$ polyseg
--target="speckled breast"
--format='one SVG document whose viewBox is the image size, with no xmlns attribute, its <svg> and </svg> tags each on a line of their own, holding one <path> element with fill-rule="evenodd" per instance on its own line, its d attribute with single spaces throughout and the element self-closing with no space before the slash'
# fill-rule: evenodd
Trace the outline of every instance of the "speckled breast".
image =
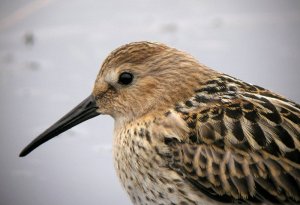
<svg viewBox="0 0 300 205">
<path fill-rule="evenodd" d="M 159 140 L 153 137 L 147 123 L 135 123 L 137 124 L 132 124 L 115 131 L 114 144 L 113 152 L 114 152 L 115 167 L 118 175 L 123 186 L 129 195 L 133 203 L 138 205 L 147 204 L 183 204 L 208 204 L 201 200 L 197 194 L 193 191 L 175 171 L 169 169 L 160 155 L 158 150 L 163 149 L 160 145 Z"/>
</svg>

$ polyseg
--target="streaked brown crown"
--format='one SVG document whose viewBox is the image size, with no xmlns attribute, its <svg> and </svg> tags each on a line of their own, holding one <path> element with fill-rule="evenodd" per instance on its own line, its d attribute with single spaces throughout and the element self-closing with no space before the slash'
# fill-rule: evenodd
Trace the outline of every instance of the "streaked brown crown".
<svg viewBox="0 0 300 205">
<path fill-rule="evenodd" d="M 115 50 L 107 57 L 102 66 L 103 68 L 105 67 L 116 66 L 120 65 L 124 63 L 141 64 L 145 62 L 149 57 L 154 56 L 159 54 L 164 50 L 168 48 L 168 47 L 163 44 L 162 44 L 143 41 L 141 42 L 136 42 L 128 44 L 126 44 L 120 47 Z"/>
</svg>

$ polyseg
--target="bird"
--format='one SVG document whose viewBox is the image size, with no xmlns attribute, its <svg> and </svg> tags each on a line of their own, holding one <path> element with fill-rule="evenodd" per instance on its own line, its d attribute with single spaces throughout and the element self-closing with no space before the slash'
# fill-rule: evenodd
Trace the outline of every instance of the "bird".
<svg viewBox="0 0 300 205">
<path fill-rule="evenodd" d="M 162 204 L 166 205 L 239 204 L 300 204 L 300 105 L 280 95 L 256 85 L 250 84 L 229 75 L 217 71 L 202 64 L 189 54 L 161 43 L 142 41 L 125 44 L 111 52 L 104 61 L 96 78 L 92 93 L 78 105 L 35 139 L 20 152 L 20 157 L 24 157 L 40 145 L 80 123 L 99 115 L 111 115 L 114 119 L 113 153 L 115 169 L 122 185 L 128 194 L 133 204 L 138 205 Z"/>
</svg>

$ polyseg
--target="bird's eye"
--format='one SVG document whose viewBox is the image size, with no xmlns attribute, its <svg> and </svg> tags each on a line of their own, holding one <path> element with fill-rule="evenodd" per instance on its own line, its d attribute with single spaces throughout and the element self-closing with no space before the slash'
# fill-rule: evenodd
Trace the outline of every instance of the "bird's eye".
<svg viewBox="0 0 300 205">
<path fill-rule="evenodd" d="M 126 85 L 130 84 L 133 80 L 133 75 L 131 73 L 127 72 L 124 72 L 120 74 L 118 82 L 120 84 Z"/>
</svg>

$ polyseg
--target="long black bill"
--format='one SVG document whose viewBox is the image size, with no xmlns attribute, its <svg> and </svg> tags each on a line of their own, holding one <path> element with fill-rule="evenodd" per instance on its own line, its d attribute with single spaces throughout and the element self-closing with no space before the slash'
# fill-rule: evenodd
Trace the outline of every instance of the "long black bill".
<svg viewBox="0 0 300 205">
<path fill-rule="evenodd" d="M 26 156 L 28 154 L 36 148 L 42 144 L 58 135 L 67 130 L 78 124 L 94 117 L 100 114 L 101 113 L 97 113 L 98 106 L 97 106 L 94 98 L 93 95 L 91 95 L 88 97 L 68 113 L 41 134 L 28 145 L 23 149 L 19 156 L 22 157 Z"/>
</svg>

